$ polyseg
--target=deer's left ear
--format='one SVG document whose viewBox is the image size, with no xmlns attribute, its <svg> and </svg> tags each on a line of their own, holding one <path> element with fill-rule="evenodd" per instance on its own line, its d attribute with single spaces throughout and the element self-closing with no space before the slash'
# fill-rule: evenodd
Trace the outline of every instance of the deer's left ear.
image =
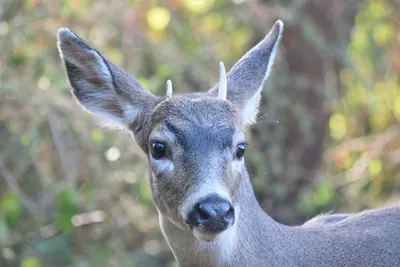
<svg viewBox="0 0 400 267">
<path fill-rule="evenodd" d="M 248 125 L 255 122 L 258 112 L 263 86 L 271 71 L 283 31 L 284 25 L 282 21 L 277 21 L 273 26 L 271 30 L 265 38 L 242 57 L 232 68 L 227 75 L 227 99 L 236 105 L 240 113 L 240 118 L 243 125 Z M 218 89 L 219 85 L 218 84 L 208 92 L 216 96 L 218 93 Z"/>
<path fill-rule="evenodd" d="M 159 99 L 148 91 L 133 77 L 125 71 L 108 60 L 69 29 L 61 28 L 58 32 L 58 46 L 61 58 L 63 59 L 74 96 L 85 109 L 110 123 L 129 128 L 133 131 L 137 141 L 144 149 L 146 147 L 145 140 L 142 140 L 142 130 L 148 116 L 159 101 Z"/>
</svg>

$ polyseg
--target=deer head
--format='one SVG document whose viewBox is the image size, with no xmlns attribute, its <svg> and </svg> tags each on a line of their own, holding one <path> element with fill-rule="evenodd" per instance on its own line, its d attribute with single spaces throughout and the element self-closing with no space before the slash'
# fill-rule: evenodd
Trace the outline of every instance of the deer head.
<svg viewBox="0 0 400 267">
<path fill-rule="evenodd" d="M 109 122 L 128 129 L 147 156 L 150 170 L 150 183 L 154 201 L 160 214 L 180 229 L 191 232 L 200 240 L 209 241 L 236 223 L 240 218 L 240 193 L 245 166 L 243 157 L 245 150 L 244 130 L 256 120 L 263 85 L 271 70 L 283 29 L 283 22 L 277 21 L 268 35 L 237 62 L 226 75 L 224 65 L 220 62 L 220 83 L 204 93 L 173 95 L 171 81 L 167 82 L 166 97 L 158 97 L 146 90 L 136 79 L 101 55 L 70 30 L 62 27 L 58 32 L 58 46 L 75 97 L 85 109 Z"/>
</svg>

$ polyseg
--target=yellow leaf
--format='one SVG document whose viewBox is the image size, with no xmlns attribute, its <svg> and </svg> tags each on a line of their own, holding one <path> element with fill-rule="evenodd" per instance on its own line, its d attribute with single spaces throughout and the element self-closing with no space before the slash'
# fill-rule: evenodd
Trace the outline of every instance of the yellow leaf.
<svg viewBox="0 0 400 267">
<path fill-rule="evenodd" d="M 375 159 L 371 161 L 369 167 L 369 171 L 371 175 L 371 176 L 375 176 L 379 174 L 382 170 L 382 161 L 378 159 Z"/>
<path fill-rule="evenodd" d="M 39 261 L 36 257 L 31 257 L 27 258 L 21 261 L 21 267 L 42 267 L 41 263 Z"/>
<path fill-rule="evenodd" d="M 382 0 L 378 1 L 371 1 L 371 2 L 368 7 L 367 11 L 370 16 L 371 17 L 377 19 L 384 17 L 391 13 L 392 11 L 391 5 L 386 1 L 385 0 Z"/>
<path fill-rule="evenodd" d="M 184 4 L 186 8 L 190 10 L 191 12 L 196 13 L 202 14 L 205 13 L 211 9 L 214 3 L 214 0 L 185 0 Z"/>
<path fill-rule="evenodd" d="M 150 9 L 149 9 L 147 13 L 147 22 L 150 28 L 156 31 L 163 31 L 168 25 L 170 21 L 171 17 L 169 10 L 165 8 L 161 7 L 155 7 Z"/>
<path fill-rule="evenodd" d="M 332 115 L 329 121 L 329 125 L 330 131 L 331 136 L 336 140 L 340 140 L 341 139 L 346 135 L 347 131 L 347 122 L 345 117 L 341 114 L 336 113 Z"/>
<path fill-rule="evenodd" d="M 396 34 L 396 30 L 394 26 L 392 24 L 386 23 L 381 23 L 383 24 L 378 24 L 378 25 L 374 27 L 373 33 L 373 37 L 377 44 L 381 45 L 382 46 L 386 44 L 391 40 L 395 38 Z"/>
<path fill-rule="evenodd" d="M 340 73 L 340 79 L 344 86 L 345 85 L 346 87 L 350 87 L 354 84 L 355 80 L 354 74 L 352 70 L 348 69 L 343 69 Z"/>
<path fill-rule="evenodd" d="M 397 96 L 394 100 L 394 107 L 393 105 L 394 110 L 393 110 L 395 118 L 399 121 L 400 121 L 400 96 Z"/>
</svg>

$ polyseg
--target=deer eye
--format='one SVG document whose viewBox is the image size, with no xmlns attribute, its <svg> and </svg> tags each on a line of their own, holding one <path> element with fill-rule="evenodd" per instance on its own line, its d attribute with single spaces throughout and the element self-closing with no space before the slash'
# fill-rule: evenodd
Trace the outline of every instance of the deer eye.
<svg viewBox="0 0 400 267">
<path fill-rule="evenodd" d="M 245 152 L 245 144 L 240 144 L 237 146 L 236 153 L 236 157 L 239 159 L 241 159 L 243 156 Z"/>
<path fill-rule="evenodd" d="M 151 143 L 151 154 L 154 159 L 159 159 L 165 156 L 166 152 L 166 146 L 161 142 L 156 141 Z"/>
</svg>

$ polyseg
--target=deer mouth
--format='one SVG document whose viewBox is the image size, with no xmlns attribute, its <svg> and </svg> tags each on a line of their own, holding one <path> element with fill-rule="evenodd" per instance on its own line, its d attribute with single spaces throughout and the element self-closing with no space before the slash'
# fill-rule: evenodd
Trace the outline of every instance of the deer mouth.
<svg viewBox="0 0 400 267">
<path fill-rule="evenodd" d="M 198 228 L 194 228 L 193 231 L 193 235 L 198 239 L 205 242 L 212 242 L 216 240 L 219 234 L 220 234 L 224 231 L 214 232 L 207 232 L 202 230 Z"/>
<path fill-rule="evenodd" d="M 236 224 L 233 224 L 225 230 L 216 232 L 212 232 L 206 231 L 200 227 L 197 227 L 193 228 L 193 234 L 196 239 L 207 243 L 227 242 L 231 243 L 235 241 L 234 240 L 236 235 Z"/>
</svg>

